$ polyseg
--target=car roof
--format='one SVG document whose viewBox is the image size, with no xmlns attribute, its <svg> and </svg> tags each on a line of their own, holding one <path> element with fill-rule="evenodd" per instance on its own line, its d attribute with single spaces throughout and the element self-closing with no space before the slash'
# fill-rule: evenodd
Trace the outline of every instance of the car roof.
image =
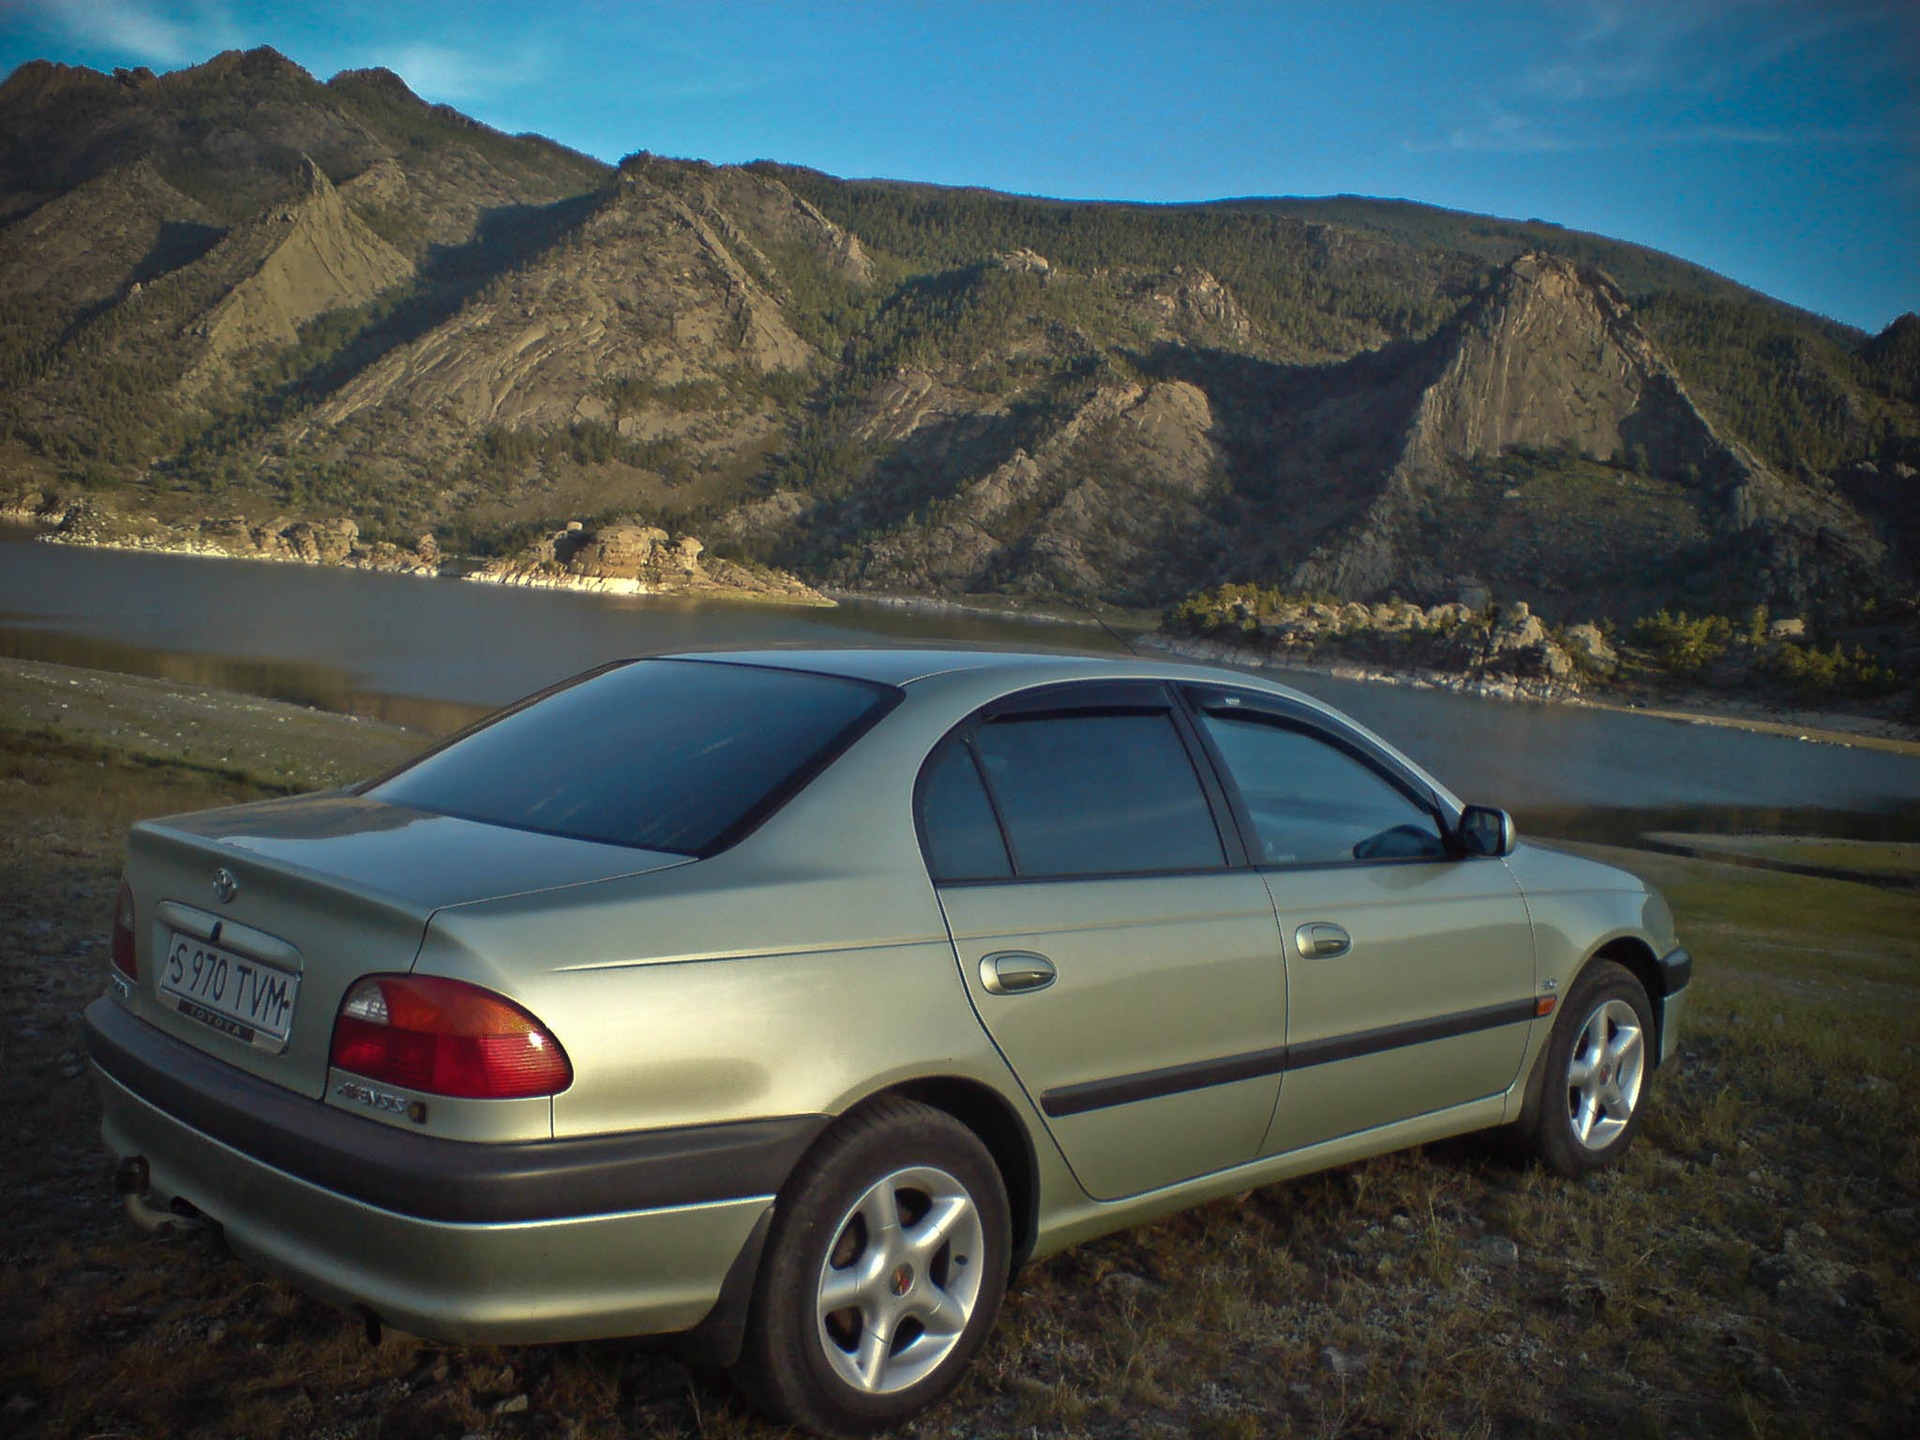
<svg viewBox="0 0 1920 1440">
<path fill-rule="evenodd" d="M 1038 683 L 1067 679 L 1174 677 L 1249 680 L 1256 686 L 1296 694 L 1261 678 L 1154 657 L 1108 656 L 969 648 L 792 648 L 681 653 L 663 658 L 745 664 L 795 670 L 901 686 L 961 672 L 983 675 L 997 673 L 1020 683 Z"/>
<path fill-rule="evenodd" d="M 1059 668 L 1065 676 L 1104 676 L 1115 673 L 1114 662 L 1095 655 L 1045 655 L 1036 651 L 996 651 L 992 649 L 907 649 L 885 645 L 823 649 L 799 645 L 754 651 L 692 651 L 663 658 L 673 660 L 720 660 L 734 664 L 763 664 L 779 670 L 799 670 L 886 685 L 908 685 L 961 670 L 1019 672 Z"/>
</svg>

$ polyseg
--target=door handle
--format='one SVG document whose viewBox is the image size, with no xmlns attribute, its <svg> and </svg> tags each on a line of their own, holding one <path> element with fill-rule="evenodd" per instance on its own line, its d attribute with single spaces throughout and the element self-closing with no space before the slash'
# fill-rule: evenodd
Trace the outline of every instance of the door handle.
<svg viewBox="0 0 1920 1440">
<path fill-rule="evenodd" d="M 1325 959 L 1336 958 L 1350 952 L 1352 941 L 1350 934 L 1338 925 L 1328 922 L 1312 922 L 1301 925 L 1295 932 L 1296 948 L 1304 959 Z"/>
<path fill-rule="evenodd" d="M 1043 989 L 1053 984 L 1057 976 L 1056 966 L 1043 955 L 1025 951 L 994 952 L 981 959 L 979 967 L 982 985 L 989 993 L 998 995 L 1023 993 Z"/>
</svg>

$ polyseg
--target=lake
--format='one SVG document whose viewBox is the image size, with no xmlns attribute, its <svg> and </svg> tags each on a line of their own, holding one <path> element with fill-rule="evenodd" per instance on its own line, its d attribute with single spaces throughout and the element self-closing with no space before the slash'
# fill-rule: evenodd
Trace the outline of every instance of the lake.
<svg viewBox="0 0 1920 1440">
<path fill-rule="evenodd" d="M 862 602 L 824 608 L 543 591 L 305 566 L 54 546 L 13 529 L 0 534 L 0 654 L 135 673 L 263 695 L 443 732 L 516 697 L 609 659 L 667 651 L 776 645 L 984 645 L 1115 653 L 1123 643 L 1097 626 Z M 1492 700 L 1308 675 L 1287 675 L 1285 681 L 1337 706 L 1386 736 L 1468 799 L 1507 807 L 1535 832 L 1603 840 L 1626 840 L 1644 829 L 1795 832 L 1920 840 L 1920 758 L 1617 712 Z"/>
</svg>

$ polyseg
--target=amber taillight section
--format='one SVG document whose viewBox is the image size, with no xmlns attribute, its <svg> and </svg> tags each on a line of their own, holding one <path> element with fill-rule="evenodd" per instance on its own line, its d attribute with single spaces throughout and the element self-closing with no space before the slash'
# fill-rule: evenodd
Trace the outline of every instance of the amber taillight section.
<svg viewBox="0 0 1920 1440">
<path fill-rule="evenodd" d="M 111 958 L 113 966 L 130 979 L 138 979 L 137 956 L 135 938 L 136 912 L 133 894 L 129 884 L 123 881 L 118 891 L 115 904 L 111 942 Z"/>
<path fill-rule="evenodd" d="M 414 1091 L 463 1098 L 514 1098 L 555 1094 L 572 1081 L 571 1063 L 558 1043 L 531 1014 L 505 998 L 470 983 L 438 977 L 379 975 L 356 981 L 343 1000 L 331 1037 L 330 1064 L 355 1074 Z"/>
</svg>

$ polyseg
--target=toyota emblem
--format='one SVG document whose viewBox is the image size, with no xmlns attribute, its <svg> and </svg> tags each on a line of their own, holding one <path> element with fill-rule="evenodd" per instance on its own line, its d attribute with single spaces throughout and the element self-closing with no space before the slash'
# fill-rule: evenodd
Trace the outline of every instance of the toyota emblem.
<svg viewBox="0 0 1920 1440">
<path fill-rule="evenodd" d="M 236 897 L 239 883 L 230 870 L 223 867 L 215 870 L 212 881 L 212 888 L 216 899 L 222 903 L 229 903 Z"/>
</svg>

